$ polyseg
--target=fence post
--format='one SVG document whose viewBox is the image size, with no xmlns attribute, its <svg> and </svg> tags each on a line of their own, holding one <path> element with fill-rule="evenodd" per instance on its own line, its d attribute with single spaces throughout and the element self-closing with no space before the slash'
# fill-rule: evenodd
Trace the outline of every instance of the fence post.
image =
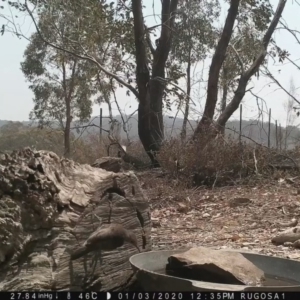
<svg viewBox="0 0 300 300">
<path fill-rule="evenodd" d="M 279 146 L 280 152 L 282 149 L 282 137 L 281 124 L 279 124 Z"/>
</svg>

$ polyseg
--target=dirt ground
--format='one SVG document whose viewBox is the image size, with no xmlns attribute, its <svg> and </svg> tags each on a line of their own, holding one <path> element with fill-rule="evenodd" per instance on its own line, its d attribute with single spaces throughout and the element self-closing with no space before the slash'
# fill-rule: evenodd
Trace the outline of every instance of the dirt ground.
<svg viewBox="0 0 300 300">
<path fill-rule="evenodd" d="M 253 251 L 264 254 L 294 259 L 300 259 L 300 250 L 289 247 L 272 245 L 271 239 L 289 227 L 285 226 L 294 219 L 298 220 L 300 213 L 300 178 L 281 178 L 277 180 L 261 180 L 257 178 L 254 184 L 209 189 L 205 188 L 187 189 L 180 187 L 180 183 L 176 180 L 163 177 L 159 171 L 148 171 L 137 174 L 141 182 L 142 187 L 150 203 L 153 225 L 152 234 L 153 250 L 189 248 L 195 246 L 212 246 L 217 248 L 233 248 Z"/>
</svg>

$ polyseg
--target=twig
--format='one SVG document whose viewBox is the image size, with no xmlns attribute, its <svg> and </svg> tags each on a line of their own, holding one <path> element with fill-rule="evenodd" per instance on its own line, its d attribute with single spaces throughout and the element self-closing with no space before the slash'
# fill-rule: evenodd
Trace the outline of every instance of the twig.
<svg viewBox="0 0 300 300">
<path fill-rule="evenodd" d="M 271 73 L 268 68 L 264 66 L 266 76 L 270 77 L 282 90 L 296 102 L 299 104 L 300 104 L 300 101 L 295 98 L 292 94 L 283 87 L 280 83 Z"/>
<path fill-rule="evenodd" d="M 235 54 L 241 67 L 242 73 L 243 75 L 244 73 L 244 66 L 240 57 L 237 51 L 233 45 L 229 44 L 230 48 L 231 47 Z"/>
<path fill-rule="evenodd" d="M 118 103 L 115 91 L 113 87 L 113 79 L 110 80 L 111 85 L 111 89 L 114 97 L 114 100 L 116 104 L 118 110 L 120 114 L 120 116 L 122 120 L 123 125 L 123 129 L 126 134 L 128 142 L 130 142 L 130 138 L 128 130 L 128 128 L 126 128 L 127 123 L 128 125 L 128 120 L 129 120 L 128 118 L 126 122 L 124 119 L 124 117 L 119 105 L 119 103 Z"/>
<path fill-rule="evenodd" d="M 164 78 L 157 76 L 152 79 L 152 80 L 156 80 L 166 85 L 167 84 L 169 84 L 175 87 L 181 91 L 191 100 L 192 104 L 196 106 L 196 105 L 192 98 L 188 95 L 187 94 L 181 87 L 176 84 L 172 82 L 170 78 Z"/>
<path fill-rule="evenodd" d="M 256 156 L 255 153 L 255 148 L 253 151 L 254 163 L 255 167 L 255 171 L 256 175 L 258 175 L 257 162 Z"/>
<path fill-rule="evenodd" d="M 219 173 L 217 170 L 216 175 L 216 177 L 212 186 L 212 188 L 213 190 L 218 179 L 218 175 Z"/>
</svg>

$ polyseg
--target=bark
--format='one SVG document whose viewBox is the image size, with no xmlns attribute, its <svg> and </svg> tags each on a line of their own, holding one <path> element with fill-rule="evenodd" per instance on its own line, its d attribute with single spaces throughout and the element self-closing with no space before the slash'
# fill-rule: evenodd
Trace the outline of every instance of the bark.
<svg viewBox="0 0 300 300">
<path fill-rule="evenodd" d="M 99 217 L 103 225 L 111 223 L 121 223 L 124 228 L 134 231 L 137 237 L 139 247 L 143 252 L 151 249 L 150 233 L 151 227 L 149 206 L 142 192 L 137 178 L 132 172 L 117 174 L 87 165 L 82 165 L 66 159 L 60 159 L 55 153 L 44 151 L 35 151 L 28 148 L 10 154 L 0 154 L 0 197 L 1 209 L 0 220 L 1 224 L 0 231 L 0 291 L 7 291 L 11 290 L 20 291 L 63 290 L 89 290 L 100 291 L 123 290 L 130 282 L 133 275 L 128 259 L 132 255 L 138 253 L 137 249 L 129 244 L 125 244 L 116 250 L 108 252 L 101 251 L 100 259 L 95 259 L 100 254 L 93 252 L 84 257 L 74 261 L 70 261 L 70 253 L 81 245 L 100 225 Z M 90 265 L 94 258 L 94 267 Z"/>
<path fill-rule="evenodd" d="M 178 4 L 178 0 L 163 0 L 162 5 L 162 27 L 158 45 L 154 52 L 152 48 L 153 55 L 152 72 L 151 77 L 148 67 L 148 61 L 146 48 L 147 42 L 147 32 L 145 32 L 145 28 L 143 16 L 141 0 L 132 0 L 132 8 L 134 19 L 134 29 L 136 56 L 136 78 L 139 94 L 138 119 L 138 130 L 140 139 L 147 153 L 151 160 L 154 167 L 158 167 L 159 164 L 156 158 L 156 154 L 160 149 L 164 136 L 163 111 L 163 93 L 166 86 L 156 78 L 165 79 L 165 66 L 170 50 L 172 39 L 172 30 L 174 26 L 174 16 Z"/>
<path fill-rule="evenodd" d="M 64 135 L 64 156 L 67 158 L 69 158 L 71 154 L 70 152 L 71 152 L 70 135 L 71 121 L 71 117 L 67 117 L 65 126 Z M 69 109 L 66 110 L 69 112 Z"/>
<path fill-rule="evenodd" d="M 221 107 L 221 113 L 225 110 L 227 103 L 228 86 L 227 79 L 227 69 L 225 68 L 223 68 L 223 74 L 224 80 L 222 88 L 222 92 Z"/>
<path fill-rule="evenodd" d="M 224 84 L 223 87 L 222 95 L 221 104 L 221 112 L 223 112 L 225 110 L 227 101 L 228 88 L 227 84 Z"/>
<path fill-rule="evenodd" d="M 224 79 L 222 89 L 221 109 L 221 112 L 222 114 L 225 109 L 227 104 L 228 86 L 227 75 L 227 70 L 224 66 L 223 68 L 223 77 Z M 225 127 L 222 127 L 220 130 L 223 135 L 225 132 Z"/>
<path fill-rule="evenodd" d="M 77 63 L 76 59 L 74 60 L 72 68 L 72 72 L 70 78 L 71 78 L 69 87 L 67 84 L 67 80 L 66 65 L 64 60 L 63 58 L 62 64 L 62 68 L 63 80 L 62 84 L 64 92 L 64 97 L 66 109 L 66 120 L 64 128 L 64 155 L 66 158 L 70 158 L 71 152 L 70 130 L 71 126 L 72 119 L 71 112 L 71 103 L 74 90 L 74 84 L 76 72 Z"/>
<path fill-rule="evenodd" d="M 208 84 L 207 97 L 204 111 L 203 116 L 198 125 L 196 129 L 194 135 L 195 139 L 201 132 L 203 127 L 208 127 L 212 122 L 218 98 L 218 85 L 221 67 L 225 59 L 226 52 L 232 35 L 233 29 L 234 24 L 237 16 L 240 0 L 231 0 L 230 6 L 221 37 L 216 48 L 212 61 L 209 72 Z"/>
<path fill-rule="evenodd" d="M 115 103 L 117 107 L 119 113 L 122 121 L 122 126 L 123 130 L 126 134 L 127 139 L 127 143 L 130 143 L 130 137 L 129 133 L 128 122 L 130 118 L 131 117 L 125 119 L 122 112 L 117 99 L 115 91 L 113 85 L 113 81 L 112 79 L 110 80 L 112 95 L 113 93 Z"/>
<path fill-rule="evenodd" d="M 272 20 L 263 38 L 262 43 L 262 50 L 250 68 L 241 75 L 237 89 L 233 98 L 219 117 L 217 121 L 217 126 L 219 130 L 224 127 L 231 116 L 239 106 L 246 92 L 246 88 L 249 80 L 258 70 L 265 58 L 267 53 L 267 48 L 271 39 L 273 33 L 277 26 L 285 6 L 288 0 L 280 0 L 278 4 L 277 9 Z"/>
<path fill-rule="evenodd" d="M 122 159 L 119 157 L 102 157 L 98 159 L 90 166 L 100 168 L 105 170 L 117 173 L 121 171 L 122 167 Z"/>
<path fill-rule="evenodd" d="M 185 107 L 183 122 L 181 134 L 181 138 L 183 142 L 186 138 L 186 128 L 188 120 L 190 104 L 191 83 L 191 50 L 190 48 L 189 54 L 189 58 L 187 68 L 187 73 L 186 71 L 187 77 L 187 87 Z"/>
</svg>

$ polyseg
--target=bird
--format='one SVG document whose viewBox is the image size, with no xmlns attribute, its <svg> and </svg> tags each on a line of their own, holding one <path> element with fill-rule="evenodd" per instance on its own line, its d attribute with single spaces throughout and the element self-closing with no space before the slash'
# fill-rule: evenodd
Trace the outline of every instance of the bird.
<svg viewBox="0 0 300 300">
<path fill-rule="evenodd" d="M 105 228 L 101 227 L 92 233 L 80 248 L 76 249 L 70 256 L 71 260 L 75 260 L 80 258 L 93 251 L 111 251 L 123 246 L 124 243 L 127 242 L 133 245 L 140 252 L 136 236 L 132 231 L 125 229 L 122 225 L 118 224 L 110 224 L 110 226 Z"/>
</svg>

